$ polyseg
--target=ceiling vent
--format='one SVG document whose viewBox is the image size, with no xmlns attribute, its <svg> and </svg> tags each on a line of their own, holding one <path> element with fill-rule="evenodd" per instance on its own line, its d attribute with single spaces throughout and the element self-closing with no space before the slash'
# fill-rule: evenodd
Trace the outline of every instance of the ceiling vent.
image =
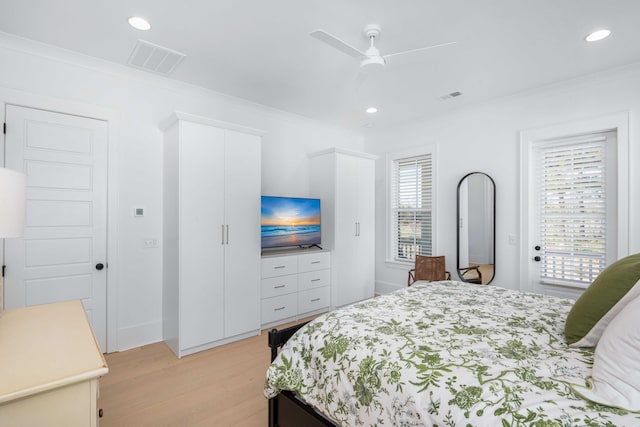
<svg viewBox="0 0 640 427">
<path fill-rule="evenodd" d="M 440 96 L 440 99 L 445 100 L 446 100 L 457 97 L 462 95 L 462 93 L 458 91 L 454 91 L 456 92 L 453 92 Z"/>
<path fill-rule="evenodd" d="M 136 68 L 164 75 L 169 75 L 175 68 L 186 56 L 185 54 L 139 39 L 136 44 L 128 60 L 128 64 Z"/>
</svg>

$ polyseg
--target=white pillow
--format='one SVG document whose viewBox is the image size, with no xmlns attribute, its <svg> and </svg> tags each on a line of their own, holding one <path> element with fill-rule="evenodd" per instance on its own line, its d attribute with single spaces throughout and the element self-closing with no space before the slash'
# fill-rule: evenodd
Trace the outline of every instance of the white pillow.
<svg viewBox="0 0 640 427">
<path fill-rule="evenodd" d="M 590 387 L 573 387 L 577 392 L 586 398 L 597 403 L 633 411 L 640 411 L 640 296 L 630 302 L 616 315 L 604 331 L 595 349 L 592 377 L 588 382 Z"/>
</svg>

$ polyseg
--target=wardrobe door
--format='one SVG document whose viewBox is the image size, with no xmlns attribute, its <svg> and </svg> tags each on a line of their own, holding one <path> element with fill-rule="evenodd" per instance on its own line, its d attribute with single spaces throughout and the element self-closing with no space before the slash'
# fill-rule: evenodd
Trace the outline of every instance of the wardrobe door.
<svg viewBox="0 0 640 427">
<path fill-rule="evenodd" d="M 333 258 L 335 260 L 333 264 L 335 283 L 332 283 L 333 297 L 333 304 L 337 307 L 345 305 L 362 299 L 362 285 L 359 281 L 361 264 L 358 252 L 358 180 L 358 158 L 349 155 L 335 154 L 336 163 L 335 199 L 335 242 Z"/>
<path fill-rule="evenodd" d="M 260 280 L 261 263 L 260 250 L 261 157 L 260 137 L 227 130 L 226 134 L 225 153 L 225 222 L 229 229 L 225 238 L 225 336 L 232 336 L 260 329 Z"/>
<path fill-rule="evenodd" d="M 356 253 L 359 264 L 358 265 L 356 282 L 358 287 L 354 292 L 358 300 L 369 298 L 375 294 L 375 164 L 374 160 L 365 158 L 358 158 L 358 175 L 357 187 L 358 199 L 357 206 L 358 210 L 357 215 L 358 228 L 357 245 Z"/>
<path fill-rule="evenodd" d="M 224 271 L 223 267 L 224 255 L 223 233 L 224 217 L 224 131 L 213 127 L 196 123 L 180 121 L 180 176 L 179 195 L 180 253 L 179 326 L 180 348 L 185 349 L 224 338 L 223 322 L 224 304 Z"/>
</svg>

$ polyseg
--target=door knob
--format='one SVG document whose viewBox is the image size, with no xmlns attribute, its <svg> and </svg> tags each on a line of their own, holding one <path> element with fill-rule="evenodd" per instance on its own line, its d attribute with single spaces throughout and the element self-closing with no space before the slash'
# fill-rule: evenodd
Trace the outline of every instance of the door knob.
<svg viewBox="0 0 640 427">
<path fill-rule="evenodd" d="M 98 265 L 97 263 L 95 267 L 96 269 L 97 270 L 101 270 L 105 267 L 104 266 L 102 263 L 98 263 Z"/>
<path fill-rule="evenodd" d="M 537 245 L 533 248 L 537 251 L 540 251 L 541 249 L 542 248 L 538 245 Z"/>
<path fill-rule="evenodd" d="M 538 262 L 541 261 L 541 257 L 539 256 L 535 256 L 534 259 L 534 261 Z"/>
</svg>

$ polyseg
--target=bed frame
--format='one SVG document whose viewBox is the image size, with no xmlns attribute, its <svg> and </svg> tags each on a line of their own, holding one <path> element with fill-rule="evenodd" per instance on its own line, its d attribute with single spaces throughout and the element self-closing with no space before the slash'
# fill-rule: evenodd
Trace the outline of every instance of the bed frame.
<svg viewBox="0 0 640 427">
<path fill-rule="evenodd" d="M 306 404 L 294 393 L 290 391 L 283 391 L 269 400 L 268 412 L 269 422 L 269 427 L 297 427 L 301 426 L 310 427 L 336 427 L 336 425 L 320 414 L 310 406 Z M 304 322 L 281 330 L 273 329 L 268 333 L 268 344 L 271 350 L 271 362 L 275 359 L 278 353 L 278 349 L 281 348 L 294 333 L 308 322 Z"/>
</svg>

